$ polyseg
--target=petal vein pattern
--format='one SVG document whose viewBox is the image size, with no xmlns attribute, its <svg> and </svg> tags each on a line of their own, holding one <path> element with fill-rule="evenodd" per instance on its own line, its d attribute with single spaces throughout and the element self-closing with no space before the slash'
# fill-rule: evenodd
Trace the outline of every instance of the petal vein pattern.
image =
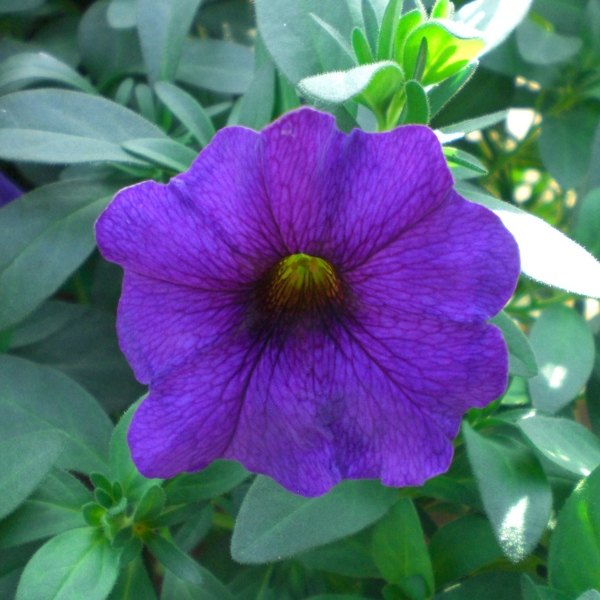
<svg viewBox="0 0 600 600">
<path fill-rule="evenodd" d="M 133 458 L 143 475 L 162 478 L 202 469 L 218 457 L 239 460 L 248 470 L 269 475 L 291 491 L 308 496 L 321 495 L 344 478 L 379 478 L 388 486 L 417 485 L 448 468 L 462 413 L 472 406 L 483 406 L 502 394 L 507 380 L 507 353 L 500 331 L 484 321 L 502 309 L 513 291 L 519 271 L 518 250 L 513 238 L 491 211 L 468 202 L 452 190 L 452 179 L 435 135 L 425 126 L 406 126 L 385 134 L 340 133 L 329 115 L 305 108 L 286 114 L 259 134 L 236 126 L 219 132 L 189 170 L 166 185 L 146 182 L 121 191 L 97 222 L 97 236 L 102 255 L 126 268 L 118 319 L 119 343 L 141 382 L 150 383 L 150 394 L 137 411 L 128 434 Z"/>
</svg>

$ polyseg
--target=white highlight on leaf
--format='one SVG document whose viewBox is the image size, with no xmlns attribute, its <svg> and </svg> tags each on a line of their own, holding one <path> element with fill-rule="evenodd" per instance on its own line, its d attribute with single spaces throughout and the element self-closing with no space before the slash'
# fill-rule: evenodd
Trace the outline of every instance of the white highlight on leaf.
<svg viewBox="0 0 600 600">
<path fill-rule="evenodd" d="M 524 532 L 525 520 L 525 515 L 529 505 L 529 497 L 525 496 L 516 504 L 510 508 L 503 521 L 499 529 L 499 536 L 500 542 L 505 552 L 513 562 L 518 562 L 526 556 Z"/>
<path fill-rule="evenodd" d="M 540 371 L 542 375 L 547 381 L 550 388 L 555 389 L 561 388 L 563 384 L 568 373 L 568 370 L 564 366 L 548 363 Z"/>
<path fill-rule="evenodd" d="M 579 295 L 600 299 L 600 263 L 582 247 L 562 233 L 541 219 L 507 203 L 476 191 L 467 184 L 456 182 L 455 189 L 466 198 L 489 208 L 500 218 L 507 229 L 512 233 L 519 247 L 522 271 L 527 275 L 545 284 L 560 288 Z"/>
<path fill-rule="evenodd" d="M 533 0 L 476 0 L 461 7 L 456 16 L 456 21 L 476 29 L 487 43 L 481 54 L 485 54 L 503 42 L 520 23 L 528 13 Z"/>
</svg>

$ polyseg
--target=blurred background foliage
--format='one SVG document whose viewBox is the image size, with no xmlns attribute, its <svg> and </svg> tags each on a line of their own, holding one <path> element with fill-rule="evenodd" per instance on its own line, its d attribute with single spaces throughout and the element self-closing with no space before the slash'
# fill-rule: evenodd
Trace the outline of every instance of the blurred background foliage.
<svg viewBox="0 0 600 600">
<path fill-rule="evenodd" d="M 307 23 L 294 19 L 298 10 L 313 11 L 326 23 L 344 23 L 346 4 L 377 20 L 388 3 L 377 0 L 352 1 L 230 0 L 0 0 L 0 169 L 26 193 L 0 210 L 0 598 L 36 599 L 291 600 L 308 598 L 561 600 L 600 599 L 600 537 L 600 312 L 597 300 L 551 288 L 523 275 L 511 303 L 497 319 L 509 346 L 511 378 L 506 394 L 486 408 L 468 412 L 450 471 L 417 488 L 393 490 L 372 482 L 345 482 L 320 499 L 294 497 L 266 477 L 253 477 L 236 463 L 217 462 L 203 472 L 163 482 L 144 480 L 132 465 L 124 437 L 133 404 L 144 392 L 119 350 L 114 323 L 121 282 L 120 268 L 103 260 L 95 248 L 93 222 L 119 188 L 150 178 L 163 182 L 187 168 L 220 127 L 238 124 L 259 130 L 277 116 L 308 101 L 337 115 L 340 128 L 375 130 L 376 118 L 352 99 L 334 105 L 303 97 L 300 80 L 329 70 L 310 53 L 298 59 L 293 45 L 307 39 L 273 35 L 290 10 L 290 29 Z M 600 0 L 534 0 L 527 16 L 500 46 L 485 54 L 467 86 L 434 116 L 427 112 L 426 122 L 449 137 L 468 128 L 451 126 L 485 116 L 453 139 L 447 153 L 460 191 L 470 199 L 491 195 L 544 220 L 600 257 Z M 560 265 L 560 246 L 547 271 L 579 270 L 577 264 Z M 551 252 L 537 237 L 536 221 L 526 221 L 531 227 L 529 245 Z M 405 0 L 404 13 L 419 5 Z"/>
</svg>

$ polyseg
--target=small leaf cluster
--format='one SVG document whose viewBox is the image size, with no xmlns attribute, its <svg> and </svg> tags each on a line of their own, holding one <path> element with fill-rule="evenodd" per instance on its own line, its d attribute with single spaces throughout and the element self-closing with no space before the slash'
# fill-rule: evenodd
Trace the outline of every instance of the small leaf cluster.
<svg viewBox="0 0 600 600">
<path fill-rule="evenodd" d="M 357 66 L 345 71 L 312 76 L 299 81 L 300 90 L 314 99 L 338 104 L 353 100 L 369 108 L 377 118 L 378 130 L 385 131 L 402 124 L 428 124 L 431 118 L 456 94 L 472 75 L 476 64 L 471 64 L 485 45 L 484 40 L 459 29 L 450 18 L 455 8 L 449 0 L 438 0 L 428 15 L 422 5 L 402 15 L 403 0 L 392 0 L 387 4 L 380 25 L 370 2 L 362 2 L 364 29 L 355 26 L 351 35 L 351 47 L 338 30 L 311 12 L 310 17 L 332 38 Z"/>
</svg>

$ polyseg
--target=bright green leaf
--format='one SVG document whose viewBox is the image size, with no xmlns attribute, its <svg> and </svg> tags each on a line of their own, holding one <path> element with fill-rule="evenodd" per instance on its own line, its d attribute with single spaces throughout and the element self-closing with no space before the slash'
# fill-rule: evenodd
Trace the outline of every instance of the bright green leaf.
<svg viewBox="0 0 600 600">
<path fill-rule="evenodd" d="M 482 39 L 476 38 L 461 38 L 458 34 L 454 34 L 450 28 L 450 21 L 443 24 L 439 22 L 427 22 L 416 28 L 409 36 L 405 45 L 403 66 L 407 77 L 412 78 L 415 72 L 418 54 L 423 39 L 427 40 L 427 61 L 421 82 L 425 86 L 437 83 L 457 73 L 476 57 L 485 45 Z"/>
<path fill-rule="evenodd" d="M 394 43 L 393 59 L 399 64 L 403 64 L 404 60 L 404 52 L 406 41 L 413 30 L 420 25 L 423 20 L 423 15 L 420 10 L 416 9 L 403 15 L 397 26 Z"/>
<path fill-rule="evenodd" d="M 598 502 L 600 495 L 600 467 L 578 485 L 563 508 L 551 538 L 548 564 L 550 584 L 572 596 L 584 593 L 590 589 L 600 589 L 600 506 Z"/>
<path fill-rule="evenodd" d="M 406 113 L 404 119 L 404 124 L 421 124 L 426 125 L 429 121 L 429 107 L 427 97 L 424 88 L 416 81 L 410 81 L 405 84 L 406 102 Z"/>
<path fill-rule="evenodd" d="M 377 49 L 377 56 L 378 60 L 391 60 L 393 57 L 393 48 L 400 19 L 403 5 L 403 0 L 390 0 L 386 8 L 383 19 Z"/>
<path fill-rule="evenodd" d="M 360 65 L 368 64 L 374 62 L 372 51 L 364 34 L 360 28 L 356 27 L 352 33 L 352 43 L 353 49 L 359 64 Z"/>
</svg>

